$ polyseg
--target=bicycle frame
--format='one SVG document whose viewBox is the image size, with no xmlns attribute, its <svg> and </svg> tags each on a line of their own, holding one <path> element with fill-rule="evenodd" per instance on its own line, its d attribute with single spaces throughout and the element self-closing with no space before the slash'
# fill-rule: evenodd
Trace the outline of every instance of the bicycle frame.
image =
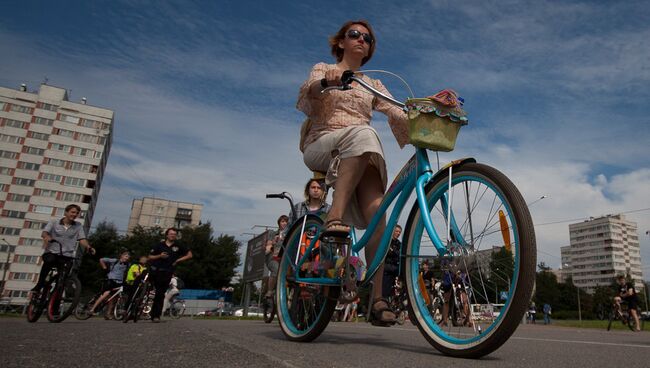
<svg viewBox="0 0 650 368">
<path fill-rule="evenodd" d="M 424 189 L 428 182 L 440 173 L 449 170 L 451 175 L 452 167 L 467 160 L 476 161 L 472 159 L 460 161 L 455 161 L 442 168 L 434 175 L 431 167 L 426 149 L 417 148 L 415 153 L 409 161 L 405 164 L 388 189 L 382 200 L 379 208 L 373 217 L 361 239 L 356 240 L 356 234 L 351 229 L 352 249 L 353 253 L 357 253 L 367 245 L 372 235 L 376 230 L 391 204 L 395 203 L 385 229 L 393 229 L 414 189 L 417 196 L 417 204 L 420 209 L 424 226 L 434 245 L 439 255 L 443 256 L 449 253 L 449 237 L 446 237 L 446 245 L 440 237 L 433 226 Z M 369 263 L 363 283 L 368 283 L 382 264 L 389 248 L 392 235 L 392 231 L 384 231 L 378 248 L 373 260 Z M 340 278 L 312 277 L 300 277 L 297 273 L 295 277 L 297 282 L 324 285 L 340 285 Z M 308 256 L 319 238 L 320 229 L 310 243 L 303 255 L 298 261 L 295 267 L 299 269 L 307 260 Z M 450 221 L 448 221 L 447 234 L 453 233 L 459 244 L 465 244 L 452 215 Z M 447 207 L 447 201 L 443 200 L 443 207 Z M 444 209 L 445 216 L 448 209 Z M 284 256 L 290 256 L 286 252 Z"/>
</svg>

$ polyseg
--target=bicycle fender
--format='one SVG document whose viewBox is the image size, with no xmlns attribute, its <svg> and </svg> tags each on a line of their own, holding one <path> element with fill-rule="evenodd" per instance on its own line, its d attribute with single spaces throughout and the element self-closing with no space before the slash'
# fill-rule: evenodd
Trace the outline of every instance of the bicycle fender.
<svg viewBox="0 0 650 368">
<path fill-rule="evenodd" d="M 465 157 L 467 158 L 462 158 L 455 160 L 452 161 L 442 167 L 441 169 L 437 171 L 429 181 L 430 182 L 431 182 L 435 181 L 438 177 L 443 175 L 447 172 L 450 167 L 458 167 L 466 163 L 475 163 L 477 162 L 475 158 L 471 157 Z"/>
</svg>

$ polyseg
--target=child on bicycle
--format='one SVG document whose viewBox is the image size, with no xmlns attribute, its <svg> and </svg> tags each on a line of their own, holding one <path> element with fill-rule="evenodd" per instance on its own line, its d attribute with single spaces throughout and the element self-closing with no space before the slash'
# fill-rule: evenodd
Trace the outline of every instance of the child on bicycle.
<svg viewBox="0 0 650 368">
<path fill-rule="evenodd" d="M 128 270 L 126 278 L 124 284 L 124 290 L 127 296 L 127 301 L 126 305 L 128 306 L 132 298 L 136 288 L 139 280 L 140 280 L 147 268 L 148 256 L 140 256 L 138 262 L 131 265 Z"/>
<path fill-rule="evenodd" d="M 277 220 L 278 230 L 274 235 L 272 239 L 267 240 L 265 248 L 265 263 L 269 271 L 269 275 L 267 280 L 267 284 L 265 297 L 269 298 L 273 296 L 279 265 L 279 254 L 287 227 L 289 221 L 289 217 L 285 215 L 281 215 Z"/>
<path fill-rule="evenodd" d="M 94 313 L 96 308 L 116 289 L 123 285 L 124 276 L 128 268 L 128 262 L 131 254 L 127 251 L 123 251 L 118 258 L 101 258 L 99 262 L 102 269 L 108 272 L 107 275 L 107 279 L 103 282 L 101 290 L 102 294 L 96 301 L 89 311 L 90 313 Z M 105 316 L 106 319 L 111 319 L 111 313 L 113 306 L 113 302 L 112 300 L 107 309 Z"/>
</svg>

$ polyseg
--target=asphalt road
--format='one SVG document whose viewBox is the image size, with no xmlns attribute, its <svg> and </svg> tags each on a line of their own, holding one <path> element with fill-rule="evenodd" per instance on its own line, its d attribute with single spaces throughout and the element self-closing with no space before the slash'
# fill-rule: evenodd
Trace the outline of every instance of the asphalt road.
<svg viewBox="0 0 650 368">
<path fill-rule="evenodd" d="M 208 320 L 183 319 L 155 324 L 145 321 L 127 324 L 95 318 L 87 321 L 68 320 L 60 324 L 47 323 L 44 319 L 32 325 L 20 318 L 0 318 L 0 366 L 5 367 L 245 367 L 338 367 L 537 367 L 553 368 L 560 367 L 650 367 L 650 333 L 568 328 L 537 325 L 522 325 L 511 339 L 494 353 L 479 360 L 466 360 L 447 357 L 434 350 L 411 324 L 387 328 L 375 327 L 364 323 L 331 323 L 323 335 L 311 343 L 292 343 L 285 339 L 277 323 L 267 324 L 260 321 Z"/>
</svg>

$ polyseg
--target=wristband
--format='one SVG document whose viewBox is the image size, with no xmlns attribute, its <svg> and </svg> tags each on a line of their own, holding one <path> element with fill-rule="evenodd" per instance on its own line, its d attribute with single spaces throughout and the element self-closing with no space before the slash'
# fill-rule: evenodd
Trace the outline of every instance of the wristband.
<svg viewBox="0 0 650 368">
<path fill-rule="evenodd" d="M 329 86 L 328 82 L 326 78 L 322 78 L 324 79 L 321 79 L 320 83 L 323 88 L 323 89 L 329 87 Z"/>
</svg>

